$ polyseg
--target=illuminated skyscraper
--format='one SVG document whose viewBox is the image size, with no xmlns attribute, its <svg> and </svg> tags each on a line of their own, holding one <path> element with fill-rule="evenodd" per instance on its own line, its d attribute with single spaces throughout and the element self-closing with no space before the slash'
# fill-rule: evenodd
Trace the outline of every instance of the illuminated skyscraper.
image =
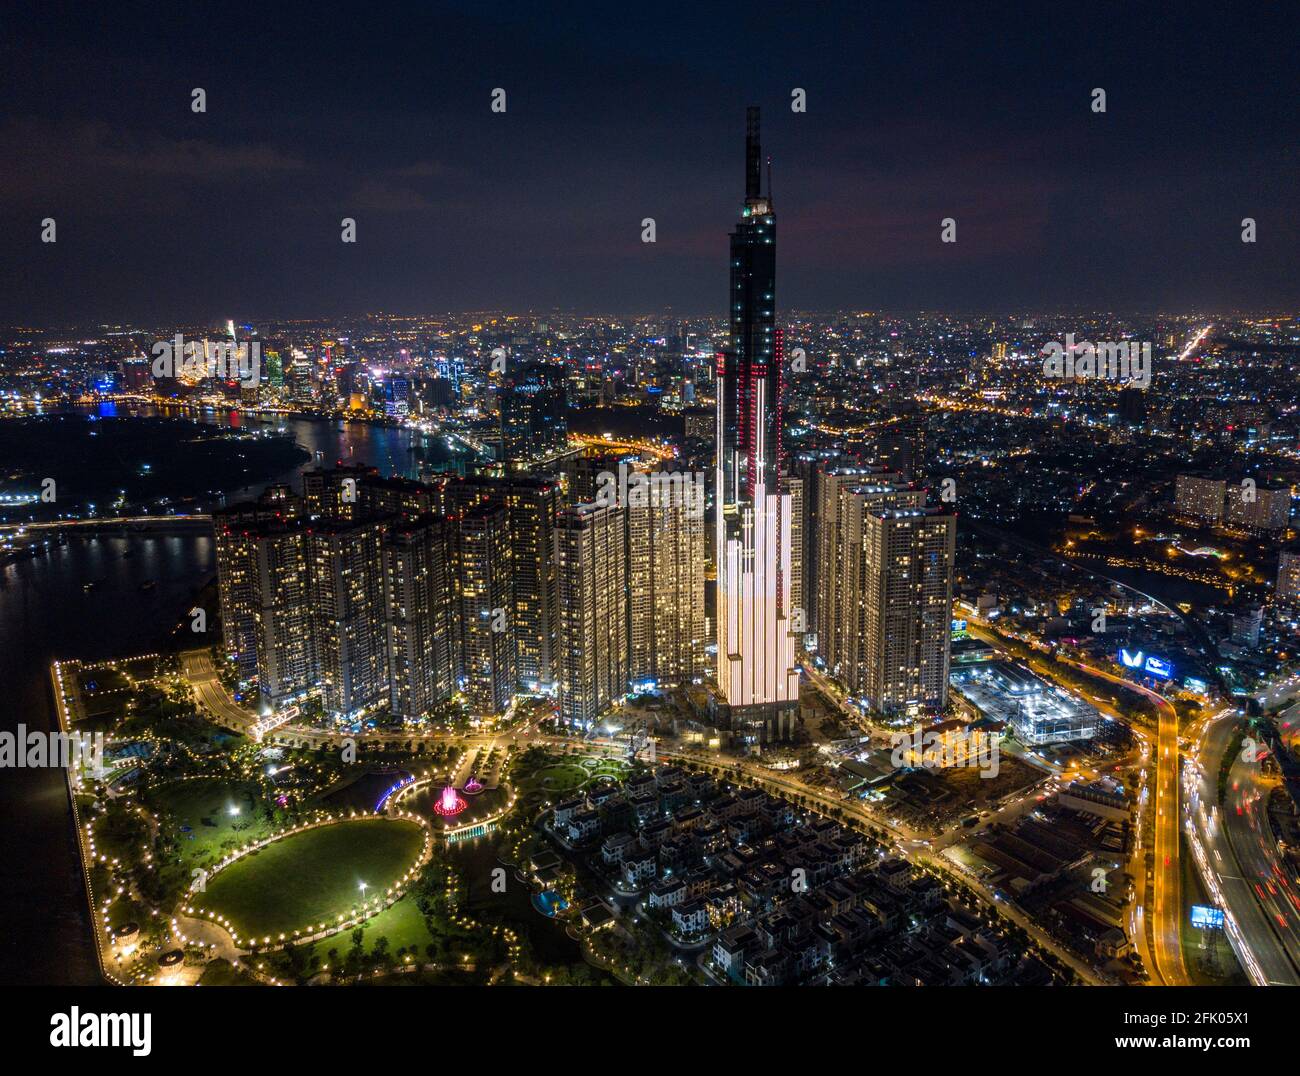
<svg viewBox="0 0 1300 1076">
<path fill-rule="evenodd" d="M 591 503 L 563 509 L 557 518 L 555 536 L 558 571 L 560 650 L 558 662 L 559 697 L 562 717 L 573 724 L 586 725 L 627 693 L 627 597 L 626 520 L 624 507 Z"/>
<path fill-rule="evenodd" d="M 779 491 L 782 425 L 783 340 L 775 324 L 775 222 L 770 196 L 761 194 L 761 155 L 758 108 L 747 110 L 746 145 L 746 195 L 740 221 L 731 236 L 729 338 L 717 371 L 717 445 L 715 478 L 717 597 L 717 717 L 742 744 L 753 746 L 789 735 L 798 701 L 799 674 L 795 664 L 795 640 L 790 615 L 792 497 Z"/>
<path fill-rule="evenodd" d="M 351 716 L 386 699 L 388 686 L 384 620 L 384 597 L 380 549 L 385 526 L 383 521 L 368 520 L 354 523 L 318 521 L 308 530 L 308 542 L 311 614 L 323 705 L 328 714 Z"/>
<path fill-rule="evenodd" d="M 627 516 L 629 643 L 629 678 L 634 687 L 666 688 L 686 682 L 703 673 L 705 621 L 704 611 L 705 539 L 703 477 L 686 472 L 669 475 L 658 471 L 645 492 L 629 497 Z"/>
<path fill-rule="evenodd" d="M 458 610 L 459 630 L 457 664 L 465 699 L 472 712 L 479 715 L 500 715 L 510 707 L 516 683 L 515 655 L 511 632 L 511 560 L 506 507 L 483 502 L 465 512 L 457 523 L 453 574 Z"/>
<path fill-rule="evenodd" d="M 307 535 L 300 525 L 279 526 L 268 525 L 256 541 L 254 565 L 256 655 L 259 687 L 263 703 L 274 709 L 315 691 L 319 681 L 309 578 Z"/>
<path fill-rule="evenodd" d="M 453 684 L 451 654 L 452 601 L 448 561 L 448 522 L 438 517 L 426 517 L 418 521 L 393 525 L 384 538 L 383 551 L 386 637 L 390 687 L 389 692 L 391 713 L 405 719 L 427 716 L 432 709 L 452 696 Z"/>
<path fill-rule="evenodd" d="M 861 514 L 861 540 L 854 615 L 845 640 L 856 652 L 849 689 L 865 697 L 869 705 L 886 714 L 913 709 L 933 713 L 942 711 L 947 699 L 950 655 L 952 586 L 955 557 L 956 516 L 937 508 L 872 506 Z"/>
<path fill-rule="evenodd" d="M 213 512 L 213 522 L 219 597 L 225 652 L 235 663 L 239 680 L 246 683 L 258 678 L 258 649 L 259 611 L 268 587 L 277 583 L 274 577 L 266 575 L 268 553 L 265 547 L 267 542 L 291 529 L 290 525 L 300 517 L 302 502 L 286 486 L 274 485 L 267 488 L 257 502 L 239 504 Z M 302 542 L 300 534 L 291 541 Z"/>
</svg>

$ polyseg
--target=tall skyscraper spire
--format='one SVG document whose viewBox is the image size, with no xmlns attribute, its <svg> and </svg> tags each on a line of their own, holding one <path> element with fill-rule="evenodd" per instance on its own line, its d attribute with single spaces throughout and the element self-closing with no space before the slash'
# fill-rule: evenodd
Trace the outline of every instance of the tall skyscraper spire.
<svg viewBox="0 0 1300 1076">
<path fill-rule="evenodd" d="M 756 106 L 752 106 L 747 109 L 746 124 L 746 200 L 752 200 L 760 198 L 762 156 L 761 151 L 760 124 L 760 109 Z"/>
<path fill-rule="evenodd" d="M 717 390 L 716 523 L 718 678 L 721 717 L 741 742 L 750 746 L 786 736 L 792 727 L 799 682 L 786 581 L 791 579 L 791 497 L 777 491 L 781 455 L 782 337 L 775 324 L 775 221 L 770 200 L 761 193 L 762 158 L 758 107 L 750 107 L 746 119 L 746 196 L 739 222 L 731 236 L 729 338 L 719 362 Z"/>
</svg>

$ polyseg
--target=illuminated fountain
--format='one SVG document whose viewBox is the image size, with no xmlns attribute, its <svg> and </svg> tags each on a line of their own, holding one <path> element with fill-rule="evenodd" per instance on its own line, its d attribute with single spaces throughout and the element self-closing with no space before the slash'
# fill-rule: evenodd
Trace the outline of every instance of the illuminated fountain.
<svg viewBox="0 0 1300 1076">
<path fill-rule="evenodd" d="M 483 786 L 475 775 L 471 775 L 463 788 L 464 793 L 471 795 L 476 795 L 483 790 Z"/>
<path fill-rule="evenodd" d="M 433 806 L 433 810 L 439 815 L 445 817 L 453 817 L 466 809 L 467 803 L 458 794 L 454 786 L 449 785 L 444 788 L 438 800 Z"/>
</svg>

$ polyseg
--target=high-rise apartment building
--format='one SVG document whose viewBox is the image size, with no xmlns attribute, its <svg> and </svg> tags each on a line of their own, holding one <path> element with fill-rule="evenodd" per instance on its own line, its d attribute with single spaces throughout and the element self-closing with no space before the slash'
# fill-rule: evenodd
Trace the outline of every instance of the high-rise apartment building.
<svg viewBox="0 0 1300 1076">
<path fill-rule="evenodd" d="M 557 644 L 556 572 L 553 536 L 556 515 L 562 499 L 559 481 L 510 472 L 503 478 L 476 477 L 450 483 L 444 495 L 450 511 L 461 512 L 482 504 L 503 508 L 506 514 L 507 563 L 498 568 L 509 583 L 507 631 L 519 688 L 526 692 L 551 691 L 555 685 L 554 651 Z"/>
<path fill-rule="evenodd" d="M 555 536 L 558 571 L 560 639 L 558 673 L 561 716 L 572 724 L 587 725 L 627 693 L 627 570 L 624 507 L 591 503 L 563 509 L 557 520 Z"/>
<path fill-rule="evenodd" d="M 472 713 L 485 716 L 501 715 L 509 708 L 515 692 L 516 672 L 510 626 L 511 612 L 510 548 L 506 507 L 483 502 L 465 511 L 455 522 L 453 576 L 458 621 L 456 666 L 461 689 Z"/>
<path fill-rule="evenodd" d="M 382 549 L 390 709 L 393 715 L 407 720 L 422 718 L 451 697 L 454 687 L 452 660 L 452 589 L 449 562 L 449 525 L 447 520 L 433 516 L 392 526 L 384 538 Z"/>
<path fill-rule="evenodd" d="M 955 557 L 955 516 L 936 508 L 875 507 L 863 512 L 860 590 L 860 657 L 856 664 L 856 684 L 852 689 L 876 709 L 888 715 L 913 708 L 938 713 L 946 705 L 950 654 L 952 586 Z"/>
<path fill-rule="evenodd" d="M 1258 534 L 1275 534 L 1285 531 L 1289 525 L 1292 498 L 1290 486 L 1277 486 L 1271 487 L 1241 484 L 1230 484 L 1227 488 L 1225 521 L 1231 526 Z"/>
<path fill-rule="evenodd" d="M 1279 559 L 1279 566 L 1275 594 L 1278 603 L 1289 604 L 1300 602 L 1300 549 L 1282 550 Z"/>
<path fill-rule="evenodd" d="M 517 679 L 521 688 L 533 692 L 553 689 L 555 685 L 555 653 L 558 643 L 557 574 L 554 544 L 554 529 L 561 498 L 559 481 L 514 474 L 503 483 L 511 564 L 511 627 Z"/>
<path fill-rule="evenodd" d="M 821 653 L 829 671 L 855 694 L 863 693 L 870 643 L 866 637 L 871 588 L 879 584 L 873 574 L 877 568 L 870 543 L 873 532 L 871 513 L 886 509 L 923 510 L 927 493 L 898 485 L 864 481 L 838 486 L 834 567 L 828 599 L 828 645 Z"/>
<path fill-rule="evenodd" d="M 301 690 L 306 682 L 311 651 L 309 631 L 296 641 L 283 627 L 286 622 L 294 629 L 305 614 L 305 592 L 297 592 L 297 584 L 306 566 L 302 551 L 303 535 L 298 523 L 303 503 L 287 486 L 269 486 L 256 501 L 214 511 L 213 525 L 219 601 L 226 655 L 234 662 L 240 682 L 259 682 L 266 701 L 274 703 Z M 280 572 L 296 573 L 292 578 L 280 579 Z"/>
<path fill-rule="evenodd" d="M 322 701 L 327 714 L 350 717 L 377 704 L 387 697 L 388 686 L 385 641 L 384 592 L 380 553 L 385 523 L 377 519 L 352 522 L 316 521 L 307 531 L 308 568 L 313 636 Z"/>
<path fill-rule="evenodd" d="M 807 485 L 803 478 L 792 474 L 782 475 L 780 482 L 780 491 L 790 497 L 790 574 L 783 582 L 782 591 L 786 597 L 792 630 L 795 634 L 797 647 L 802 645 L 804 637 L 811 629 L 805 593 L 805 564 L 806 560 L 805 541 L 805 501 Z"/>
<path fill-rule="evenodd" d="M 806 591 L 815 594 L 813 628 L 817 634 L 817 652 L 829 666 L 833 656 L 839 652 L 840 636 L 837 589 L 842 541 L 840 533 L 841 493 L 845 488 L 867 485 L 894 487 L 902 484 L 902 475 L 878 466 L 853 466 L 845 464 L 834 464 L 828 467 L 820 467 L 814 472 L 816 529 L 812 541 L 806 543 L 813 553 L 809 560 L 810 571 L 805 573 Z"/>
<path fill-rule="evenodd" d="M 643 495 L 627 498 L 627 577 L 629 628 L 629 680 L 633 686 L 663 688 L 687 682 L 704 673 L 705 623 L 704 608 L 705 542 L 703 477 L 681 472 L 672 475 L 656 471 Z"/>
<path fill-rule="evenodd" d="M 267 524 L 254 545 L 255 636 L 259 691 L 264 705 L 275 710 L 316 690 L 318 671 L 309 576 L 309 551 L 306 531 L 302 524 Z"/>
<path fill-rule="evenodd" d="M 1186 474 L 1177 476 L 1175 495 L 1175 510 L 1180 515 L 1205 522 L 1218 523 L 1223 519 L 1226 490 L 1225 479 Z"/>
</svg>

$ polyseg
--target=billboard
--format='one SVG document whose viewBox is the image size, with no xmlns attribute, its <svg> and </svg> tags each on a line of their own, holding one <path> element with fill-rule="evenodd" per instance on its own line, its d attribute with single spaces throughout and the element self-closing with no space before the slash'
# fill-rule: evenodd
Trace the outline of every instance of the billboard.
<svg viewBox="0 0 1300 1076">
<path fill-rule="evenodd" d="M 1172 677 L 1172 665 L 1167 661 L 1161 658 L 1154 656 L 1148 656 L 1144 665 L 1144 670 L 1147 674 L 1166 679 Z"/>
<path fill-rule="evenodd" d="M 1191 909 L 1191 926 L 1206 929 L 1222 929 L 1224 925 L 1224 911 L 1214 906 L 1193 905 Z"/>
<path fill-rule="evenodd" d="M 1126 648 L 1121 648 L 1119 655 L 1121 664 L 1127 668 L 1137 670 L 1145 675 L 1149 675 L 1163 679 L 1168 679 L 1172 676 L 1173 670 L 1172 664 L 1166 660 L 1154 655 L 1145 655 L 1143 651 L 1130 651 Z"/>
</svg>

